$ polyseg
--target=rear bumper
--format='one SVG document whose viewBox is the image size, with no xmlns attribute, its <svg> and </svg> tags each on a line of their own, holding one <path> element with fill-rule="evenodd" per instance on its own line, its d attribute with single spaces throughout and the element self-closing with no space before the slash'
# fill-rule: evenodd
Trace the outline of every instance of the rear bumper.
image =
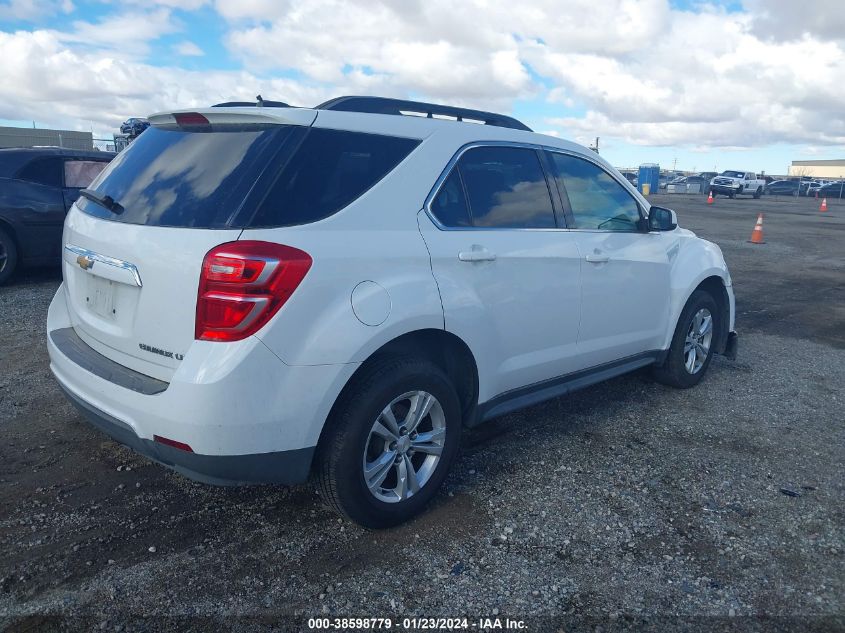
<svg viewBox="0 0 845 633">
<path fill-rule="evenodd" d="M 249 483 L 261 483 L 291 485 L 304 482 L 308 477 L 315 447 L 267 453 L 240 455 L 200 455 L 139 437 L 130 426 L 96 408 L 64 388 L 64 393 L 90 424 L 115 440 L 141 454 L 194 480 L 215 485 L 233 485 Z"/>
<path fill-rule="evenodd" d="M 307 478 L 311 461 L 324 424 L 336 398 L 359 364 L 293 366 L 285 364 L 255 337 L 231 344 L 195 341 L 168 382 L 140 374 L 111 361 L 74 335 L 66 304 L 65 289 L 61 285 L 49 309 L 47 323 L 47 340 L 51 371 L 71 401 L 95 427 L 142 454 L 200 481 L 222 484 L 249 483 L 299 484 Z M 155 435 L 190 446 L 191 452 L 155 441 Z"/>
</svg>

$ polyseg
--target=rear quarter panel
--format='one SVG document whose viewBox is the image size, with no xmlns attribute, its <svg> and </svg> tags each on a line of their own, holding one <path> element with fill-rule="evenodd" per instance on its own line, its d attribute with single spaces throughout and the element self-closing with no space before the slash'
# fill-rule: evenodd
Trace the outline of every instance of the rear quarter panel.
<svg viewBox="0 0 845 633">
<path fill-rule="evenodd" d="M 257 335 L 281 360 L 290 365 L 312 365 L 362 362 L 381 346 L 399 336 L 420 329 L 444 329 L 443 313 L 438 289 L 431 270 L 429 254 L 417 226 L 417 214 L 448 157 L 438 145 L 424 140 L 403 162 L 375 186 L 338 213 L 323 220 L 302 226 L 244 230 L 240 239 L 266 240 L 299 248 L 312 256 L 313 264 L 305 278 L 285 305 Z M 377 299 L 383 303 L 386 295 L 389 311 L 384 321 L 376 325 L 368 325 L 359 320 L 353 308 L 352 293 L 356 286 L 365 281 L 374 282 L 384 290 Z M 343 128 L 400 135 L 407 130 L 384 129 L 384 118 L 390 123 L 394 117 L 344 116 Z M 329 127 L 336 123 L 329 113 L 320 112 L 318 121 Z"/>
</svg>

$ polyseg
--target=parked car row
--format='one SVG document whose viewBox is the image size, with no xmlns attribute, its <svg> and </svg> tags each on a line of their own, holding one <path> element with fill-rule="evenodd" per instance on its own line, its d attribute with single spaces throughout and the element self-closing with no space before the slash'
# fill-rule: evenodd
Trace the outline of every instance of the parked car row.
<svg viewBox="0 0 845 633">
<path fill-rule="evenodd" d="M 816 195 L 820 198 L 837 199 L 845 198 L 845 181 L 840 181 L 836 182 L 830 182 L 819 187 L 809 195 Z"/>
<path fill-rule="evenodd" d="M 817 181 L 795 180 L 778 180 L 771 183 L 765 187 L 764 192 L 767 195 L 800 197 L 799 196 L 823 197 L 837 199 L 843 196 L 843 189 L 845 189 L 845 181 L 831 182 L 824 183 Z"/>
</svg>

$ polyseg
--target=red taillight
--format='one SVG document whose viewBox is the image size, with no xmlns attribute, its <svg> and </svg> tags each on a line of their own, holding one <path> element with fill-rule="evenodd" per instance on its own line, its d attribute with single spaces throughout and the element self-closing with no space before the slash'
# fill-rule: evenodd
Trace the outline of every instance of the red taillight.
<svg viewBox="0 0 845 633">
<path fill-rule="evenodd" d="M 253 334 L 266 324 L 294 292 L 311 267 L 312 259 L 308 254 L 296 248 L 267 242 L 253 241 L 238 241 L 217 246 L 207 253 L 203 262 L 198 294 L 195 331 L 195 338 L 203 340 L 226 341 L 241 340 Z"/>
<path fill-rule="evenodd" d="M 189 126 L 210 126 L 209 120 L 202 114 L 194 112 L 188 112 L 184 113 L 175 113 L 174 116 L 177 124 L 184 127 Z"/>
</svg>

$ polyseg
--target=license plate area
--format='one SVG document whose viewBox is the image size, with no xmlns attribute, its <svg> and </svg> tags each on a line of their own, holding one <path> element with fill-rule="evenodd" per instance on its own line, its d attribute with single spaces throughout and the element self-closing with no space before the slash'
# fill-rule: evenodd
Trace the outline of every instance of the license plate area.
<svg viewBox="0 0 845 633">
<path fill-rule="evenodd" d="M 117 309 L 115 300 L 116 290 L 116 283 L 110 280 L 87 274 L 87 278 L 85 302 L 87 308 L 95 314 L 105 319 L 113 321 L 117 319 Z"/>
</svg>

